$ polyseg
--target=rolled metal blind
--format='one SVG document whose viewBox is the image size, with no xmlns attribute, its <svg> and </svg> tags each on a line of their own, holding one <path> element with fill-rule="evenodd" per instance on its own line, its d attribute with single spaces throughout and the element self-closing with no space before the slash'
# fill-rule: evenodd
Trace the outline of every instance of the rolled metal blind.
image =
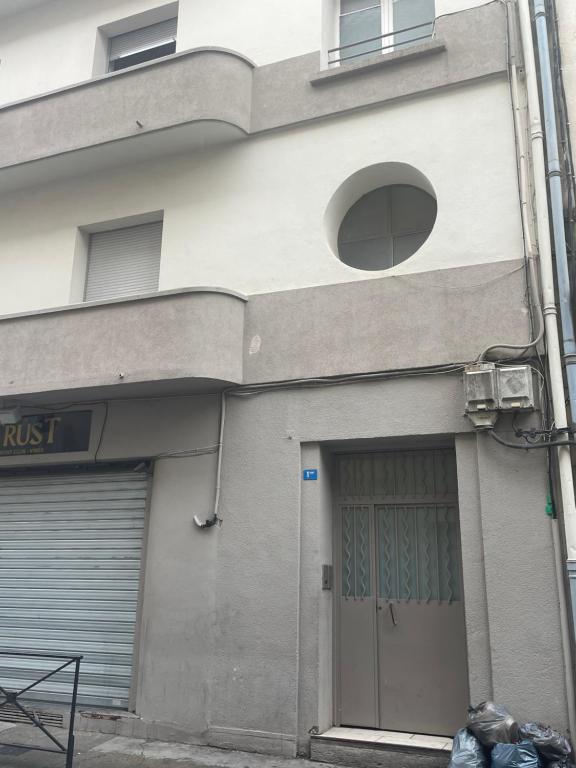
<svg viewBox="0 0 576 768">
<path fill-rule="evenodd" d="M 110 38 L 109 59 L 111 61 L 165 44 L 176 41 L 177 29 L 177 25 L 178 21 L 176 17 L 144 27 Z"/>
<path fill-rule="evenodd" d="M 78 700 L 87 705 L 128 708 L 144 529 L 148 478 L 143 472 L 101 472 L 0 477 L 0 650 L 83 655 Z M 11 689 L 23 689 L 55 667 L 54 662 L 0 657 L 0 684 Z M 69 702 L 73 672 L 69 669 L 31 690 L 27 697 L 38 701 Z"/>
<path fill-rule="evenodd" d="M 158 289 L 162 235 L 162 221 L 99 233 L 93 233 L 90 237 L 85 295 L 85 302 L 155 291 Z"/>
</svg>

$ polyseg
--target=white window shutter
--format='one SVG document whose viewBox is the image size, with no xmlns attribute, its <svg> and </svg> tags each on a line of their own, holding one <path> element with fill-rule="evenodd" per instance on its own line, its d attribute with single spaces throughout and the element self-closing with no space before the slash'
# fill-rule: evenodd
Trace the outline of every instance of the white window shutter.
<svg viewBox="0 0 576 768">
<path fill-rule="evenodd" d="M 85 301 L 96 301 L 130 295 L 152 292 L 158 290 L 162 233 L 162 221 L 91 234 L 89 246 L 85 297 Z"/>
<path fill-rule="evenodd" d="M 138 29 L 110 38 L 109 59 L 111 62 L 120 58 L 176 41 L 177 27 L 178 20 L 177 17 Z"/>
</svg>

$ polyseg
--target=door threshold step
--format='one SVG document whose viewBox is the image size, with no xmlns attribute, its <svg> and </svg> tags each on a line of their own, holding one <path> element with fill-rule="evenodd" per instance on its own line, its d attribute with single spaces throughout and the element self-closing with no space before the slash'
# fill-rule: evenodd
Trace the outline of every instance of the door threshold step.
<svg viewBox="0 0 576 768">
<path fill-rule="evenodd" d="M 362 768 L 446 768 L 450 758 L 452 738 L 360 728 L 334 727 L 321 734 L 312 736 L 311 741 L 311 759 L 316 761 Z"/>
</svg>

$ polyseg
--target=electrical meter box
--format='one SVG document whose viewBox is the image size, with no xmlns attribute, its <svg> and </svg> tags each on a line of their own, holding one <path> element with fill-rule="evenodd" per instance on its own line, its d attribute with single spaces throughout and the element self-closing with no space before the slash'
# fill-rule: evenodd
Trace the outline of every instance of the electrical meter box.
<svg viewBox="0 0 576 768">
<path fill-rule="evenodd" d="M 495 425 L 499 412 L 533 411 L 536 407 L 532 367 L 525 365 L 496 367 L 495 363 L 481 362 L 467 366 L 464 373 L 464 383 L 466 402 L 466 413 L 476 428 L 490 428 Z"/>
<path fill-rule="evenodd" d="M 497 369 L 498 387 L 498 395 L 499 409 L 503 411 L 530 411 L 536 408 L 534 389 L 533 372 L 530 366 L 525 365 L 517 366 L 501 367 Z"/>
<path fill-rule="evenodd" d="M 466 403 L 466 413 L 493 411 L 498 410 L 497 372 L 495 363 L 477 363 L 466 367 L 464 375 L 464 379 Z"/>
</svg>

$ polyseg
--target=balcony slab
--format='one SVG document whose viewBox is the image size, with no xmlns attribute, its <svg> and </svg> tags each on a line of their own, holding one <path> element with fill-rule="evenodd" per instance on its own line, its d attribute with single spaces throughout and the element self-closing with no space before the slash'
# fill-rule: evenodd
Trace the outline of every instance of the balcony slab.
<svg viewBox="0 0 576 768">
<path fill-rule="evenodd" d="M 63 392 L 66 400 L 161 395 L 174 393 L 216 390 L 242 382 L 245 299 L 237 294 L 209 289 L 192 289 L 100 303 L 80 305 L 0 318 L 0 399 L 14 398 L 21 402 L 41 396 L 53 401 Z"/>
<path fill-rule="evenodd" d="M 9 141 L 0 142 L 0 170 L 88 148 L 130 139 L 135 141 L 144 136 L 180 126 L 197 125 L 204 141 L 209 142 L 210 132 L 203 131 L 202 122 L 220 123 L 228 127 L 230 136 L 241 137 L 249 130 L 251 109 L 253 65 L 246 58 L 225 49 L 206 48 L 192 50 L 100 77 L 30 99 L 6 105 L 0 109 L 0 136 L 9 137 Z"/>
</svg>

